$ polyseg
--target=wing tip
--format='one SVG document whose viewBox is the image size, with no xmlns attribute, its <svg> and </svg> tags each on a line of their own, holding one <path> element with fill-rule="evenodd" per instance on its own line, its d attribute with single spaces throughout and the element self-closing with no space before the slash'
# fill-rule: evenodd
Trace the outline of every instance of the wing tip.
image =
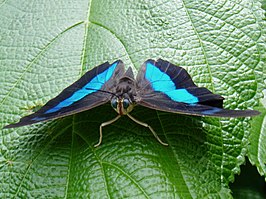
<svg viewBox="0 0 266 199">
<path fill-rule="evenodd" d="M 250 112 L 250 116 L 257 116 L 261 114 L 261 112 L 256 110 L 246 110 L 249 114 Z"/>
<path fill-rule="evenodd" d="M 116 63 L 118 65 L 119 64 L 123 64 L 123 61 L 120 59 L 119 59 L 115 61 L 111 64 L 109 65 L 112 65 Z M 108 64 L 110 63 L 108 62 L 107 62 Z"/>
<path fill-rule="evenodd" d="M 236 110 L 236 114 L 235 117 L 252 117 L 257 116 L 261 114 L 261 112 L 254 110 Z"/>
<path fill-rule="evenodd" d="M 220 109 L 221 111 L 222 112 L 218 111 L 217 112 L 213 114 L 205 113 L 204 116 L 210 117 L 214 116 L 215 117 L 220 117 L 231 118 L 235 118 L 252 117 L 257 116 L 261 114 L 262 113 L 256 110 L 237 110 L 223 109 L 217 108 L 217 110 Z"/>
<path fill-rule="evenodd" d="M 152 59 L 148 59 L 144 62 L 144 66 L 145 65 L 148 63 L 154 64 L 156 61 Z"/>
<path fill-rule="evenodd" d="M 13 123 L 15 124 L 10 124 L 3 127 L 3 129 L 7 129 L 14 128 L 21 126 L 20 123 Z"/>
<path fill-rule="evenodd" d="M 44 120 L 45 119 L 39 120 L 34 119 L 38 117 L 30 118 L 28 117 L 32 115 L 30 115 L 22 118 L 21 118 L 19 122 L 15 123 L 9 124 L 3 127 L 3 129 L 17 128 L 18 127 L 29 125 L 39 122 L 46 121 Z"/>
<path fill-rule="evenodd" d="M 149 59 L 144 62 L 144 66 L 145 65 L 148 63 L 150 63 L 156 66 L 167 65 L 174 65 L 172 66 L 183 68 L 170 62 L 161 58 L 159 58 L 155 60 L 153 59 Z"/>
</svg>

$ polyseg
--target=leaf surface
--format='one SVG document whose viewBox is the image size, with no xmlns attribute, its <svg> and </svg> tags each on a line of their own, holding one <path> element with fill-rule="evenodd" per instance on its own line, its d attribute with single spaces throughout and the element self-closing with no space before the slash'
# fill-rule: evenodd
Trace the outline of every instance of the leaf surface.
<svg viewBox="0 0 266 199">
<path fill-rule="evenodd" d="M 248 157 L 250 158 L 251 163 L 255 165 L 257 168 L 260 174 L 265 177 L 266 173 L 266 144 L 265 146 L 266 140 L 266 118 L 265 120 L 266 111 L 265 106 L 266 108 L 266 98 L 264 98 L 261 102 L 260 107 L 257 109 L 262 113 L 259 117 L 255 118 L 252 122 L 252 130 L 249 138 L 250 144 L 248 149 L 249 149 Z"/>
<path fill-rule="evenodd" d="M 108 1 L 104 0 L 54 1 L 10 0 L 0 2 L 0 113 L 0 127 L 17 121 L 54 97 L 88 70 L 106 61 L 123 60 L 127 67 L 131 66 L 136 74 L 142 63 L 149 58 L 162 58 L 186 68 L 198 85 L 203 86 L 225 97 L 225 107 L 233 109 L 251 109 L 257 105 L 265 87 L 263 74 L 265 66 L 265 29 L 264 12 L 259 1 L 194 1 L 187 0 L 181 1 Z M 115 123 L 103 129 L 103 144 L 97 148 L 92 147 L 99 139 L 99 124 L 115 117 L 115 113 L 108 104 L 89 111 L 54 121 L 8 130 L 1 130 L 0 139 L 0 198 L 127 198 L 230 198 L 231 194 L 228 184 L 240 170 L 239 166 L 243 163 L 247 148 L 250 131 L 250 118 L 238 119 L 218 119 L 183 116 L 154 111 L 137 106 L 132 115 L 136 118 L 151 125 L 163 141 L 169 142 L 169 147 L 161 146 L 148 130 L 124 117 Z"/>
</svg>

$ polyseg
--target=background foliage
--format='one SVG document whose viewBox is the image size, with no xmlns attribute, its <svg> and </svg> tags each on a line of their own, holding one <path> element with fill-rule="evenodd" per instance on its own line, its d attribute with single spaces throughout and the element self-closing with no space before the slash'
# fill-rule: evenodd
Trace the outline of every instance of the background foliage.
<svg viewBox="0 0 266 199">
<path fill-rule="evenodd" d="M 259 105 L 265 83 L 265 29 L 264 12 L 259 1 L 244 0 L 202 1 L 186 0 L 182 1 L 144 0 L 115 0 L 111 1 L 101 0 L 94 1 L 82 0 L 76 1 L 0 0 L 0 127 L 18 121 L 20 117 L 27 115 L 44 104 L 77 79 L 88 70 L 106 61 L 123 60 L 127 67 L 133 67 L 135 74 L 145 60 L 149 58 L 163 58 L 186 68 L 199 86 L 204 86 L 226 98 L 224 107 L 234 109 L 251 109 Z M 93 147 L 99 136 L 99 124 L 116 116 L 109 104 L 79 114 L 54 121 L 13 129 L 0 131 L 0 198 L 120 198 L 232 198 L 229 182 L 233 182 L 235 174 L 240 172 L 240 168 L 247 155 L 252 164 L 256 165 L 260 174 L 265 176 L 266 151 L 265 140 L 265 104 L 259 108 L 263 113 L 251 122 L 251 118 L 233 119 L 192 117 L 153 111 L 138 106 L 132 114 L 137 118 L 150 124 L 164 141 L 169 142 L 169 148 L 159 144 L 148 130 L 134 123 L 125 117 L 114 124 L 104 128 L 103 144 L 97 148 Z"/>
</svg>

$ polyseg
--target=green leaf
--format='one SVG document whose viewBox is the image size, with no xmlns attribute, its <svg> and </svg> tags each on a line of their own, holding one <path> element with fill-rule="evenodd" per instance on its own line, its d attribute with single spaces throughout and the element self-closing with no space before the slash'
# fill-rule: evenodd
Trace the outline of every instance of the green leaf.
<svg viewBox="0 0 266 199">
<path fill-rule="evenodd" d="M 204 86 L 225 97 L 225 107 L 233 109 L 251 109 L 257 105 L 265 87 L 263 74 L 265 66 L 265 29 L 264 12 L 259 1 L 223 1 L 211 2 L 206 0 L 198 1 L 147 1 L 63 1 L 1 0 L 0 5 L 0 99 L 1 127 L 17 121 L 54 97 L 88 70 L 106 61 L 123 60 L 127 67 L 132 66 L 135 74 L 145 60 L 149 58 L 162 58 L 184 67 L 189 71 L 197 85 Z M 232 198 L 228 184 L 239 171 L 247 150 L 251 118 L 233 119 L 220 119 L 192 117 L 153 111 L 142 107 L 136 107 L 132 114 L 138 119 L 151 125 L 163 141 L 169 142 L 169 147 L 161 146 L 148 130 L 124 117 L 115 123 L 103 129 L 103 144 L 97 148 L 92 147 L 98 141 L 100 124 L 113 118 L 116 114 L 108 104 L 92 110 L 54 121 L 8 130 L 1 130 L 0 139 L 0 198 L 161 198 Z M 260 130 L 261 126 L 251 127 Z"/>
<path fill-rule="evenodd" d="M 266 98 L 264 98 L 258 109 L 262 113 L 259 117 L 255 118 L 252 122 L 252 127 L 253 127 L 249 138 L 250 142 L 248 157 L 249 157 L 252 164 L 256 166 L 258 170 L 261 175 L 266 176 Z"/>
</svg>

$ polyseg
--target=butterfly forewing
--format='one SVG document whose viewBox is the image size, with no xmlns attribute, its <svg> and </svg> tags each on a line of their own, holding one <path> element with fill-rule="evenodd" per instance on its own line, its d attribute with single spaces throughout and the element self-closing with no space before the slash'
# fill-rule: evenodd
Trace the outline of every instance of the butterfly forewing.
<svg viewBox="0 0 266 199">
<path fill-rule="evenodd" d="M 21 118 L 18 123 L 9 125 L 4 128 L 10 128 L 17 127 L 57 118 L 62 117 L 87 110 L 105 103 L 110 100 L 111 96 L 108 92 L 114 85 L 116 80 L 120 78 L 124 73 L 124 65 L 121 61 L 117 61 L 111 64 L 107 62 L 96 67 L 82 76 L 80 79 L 65 89 L 57 96 L 46 103 L 41 109 L 34 113 L 28 116 Z M 100 90 L 103 92 L 98 92 Z"/>
<path fill-rule="evenodd" d="M 132 102 L 146 107 L 158 110 L 183 114 L 203 116 L 226 117 L 243 117 L 256 115 L 260 112 L 251 110 L 233 110 L 223 109 L 223 97 L 210 91 L 206 88 L 201 87 L 197 87 L 185 69 L 174 65 L 167 61 L 160 59 L 156 61 L 152 60 L 148 60 L 144 63 L 139 72 L 136 79 L 136 86 L 135 84 L 132 71 L 130 70 L 125 74 L 124 64 L 119 60 L 111 64 L 107 62 L 96 67 L 84 75 L 77 81 L 65 89 L 57 96 L 49 101 L 38 111 L 28 116 L 21 118 L 18 123 L 6 126 L 5 128 L 10 128 L 17 127 L 57 118 L 73 114 L 90 109 L 105 103 L 111 99 L 113 95 L 120 98 L 123 96 L 134 96 Z M 126 78 L 132 79 L 134 85 L 127 83 Z M 132 91 L 133 88 L 134 93 L 122 93 Z"/>
<path fill-rule="evenodd" d="M 216 107 L 199 104 L 194 104 L 180 103 L 167 99 L 164 94 L 154 93 L 156 94 L 152 94 L 142 97 L 138 104 L 152 109 L 168 112 L 170 112 L 189 115 L 201 116 L 220 117 L 241 117 L 254 116 L 259 114 L 259 112 L 251 110 L 231 110 L 219 108 Z"/>
<path fill-rule="evenodd" d="M 257 115 L 259 112 L 251 110 L 243 110 L 243 111 L 223 109 L 223 97 L 213 93 L 206 88 L 196 86 L 185 69 L 174 65 L 166 61 L 159 59 L 158 61 L 148 60 L 142 66 L 137 77 L 137 87 L 139 96 L 137 98 L 137 104 L 158 110 L 183 114 L 203 116 L 226 117 L 241 117 Z"/>
</svg>

